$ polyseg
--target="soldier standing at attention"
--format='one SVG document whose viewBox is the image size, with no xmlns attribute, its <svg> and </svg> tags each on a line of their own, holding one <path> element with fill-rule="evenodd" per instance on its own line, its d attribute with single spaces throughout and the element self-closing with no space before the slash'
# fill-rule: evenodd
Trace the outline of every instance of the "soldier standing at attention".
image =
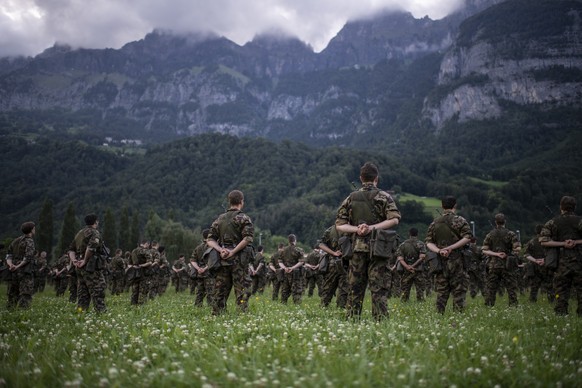
<svg viewBox="0 0 582 388">
<path fill-rule="evenodd" d="M 554 276 L 554 288 L 556 295 L 556 300 L 554 310 L 557 315 L 567 315 L 570 293 L 573 288 L 576 293 L 577 301 L 577 315 L 582 318 L 582 217 L 575 214 L 576 202 L 576 198 L 569 196 L 563 196 L 560 202 L 560 214 L 547 222 L 542 229 L 539 240 L 544 247 L 558 249 L 558 258 L 557 269 Z"/>
<path fill-rule="evenodd" d="M 495 214 L 495 222 L 496 228 L 485 237 L 482 248 L 482 253 L 490 258 L 488 264 L 488 272 L 486 278 L 486 287 L 485 304 L 488 306 L 494 306 L 497 293 L 503 280 L 507 290 L 509 303 L 510 306 L 518 306 L 517 294 L 518 286 L 517 272 L 515 271 L 517 267 L 517 257 L 521 249 L 521 245 L 516 234 L 505 227 L 506 222 L 505 217 L 502 213 Z"/>
<path fill-rule="evenodd" d="M 24 309 L 29 308 L 32 301 L 32 297 L 34 290 L 34 278 L 33 280 L 34 264 L 35 246 L 33 238 L 35 234 L 35 224 L 32 222 L 24 222 L 21 227 L 21 231 L 23 235 L 13 240 L 9 246 L 7 252 L 6 263 L 10 272 L 12 272 L 12 277 L 8 289 L 8 297 L 7 306 L 9 309 L 17 306 Z"/>
<path fill-rule="evenodd" d="M 242 212 L 244 204 L 244 194 L 238 190 L 233 190 L 228 195 L 229 209 L 215 220 L 210 229 L 207 242 L 208 246 L 214 248 L 220 253 L 221 261 L 221 266 L 216 269 L 215 286 L 215 299 L 213 305 L 213 315 L 218 315 L 226 311 L 227 300 L 231 290 L 234 287 L 237 306 L 243 311 L 247 310 L 250 294 L 251 280 L 247 270 L 251 258 L 246 252 L 247 245 L 252 244 L 254 236 L 254 228 L 250 217 Z"/>
<path fill-rule="evenodd" d="M 405 302 L 409 300 L 412 285 L 414 285 L 416 290 L 416 297 L 418 301 L 424 301 L 424 285 L 423 262 L 426 255 L 426 245 L 418 239 L 418 230 L 412 227 L 409 231 L 409 239 L 405 240 L 399 247 L 396 254 L 397 258 L 404 270 L 401 279 L 401 299 Z"/>
<path fill-rule="evenodd" d="M 369 285 L 372 297 L 372 314 L 377 320 L 388 316 L 387 305 L 387 299 L 390 291 L 391 273 L 389 266 L 388 259 L 381 259 L 370 254 L 370 238 L 374 229 L 382 230 L 392 228 L 398 225 L 401 215 L 392 197 L 387 193 L 377 188 L 379 177 L 379 171 L 375 164 L 368 162 L 360 168 L 360 180 L 363 186 L 358 190 L 353 192 L 343 201 L 338 210 L 336 221 L 336 227 L 339 232 L 349 234 L 353 237 L 353 255 L 349 264 L 349 273 L 348 277 L 349 291 L 347 306 L 347 317 L 360 317 L 362 312 L 362 306 L 367 286 Z"/>
<path fill-rule="evenodd" d="M 279 297 L 280 289 L 284 274 L 282 269 L 279 266 L 279 262 L 281 259 L 281 255 L 285 245 L 284 243 L 279 243 L 277 252 L 272 255 L 271 260 L 269 264 L 269 268 L 272 272 L 272 284 L 273 288 L 272 293 L 272 300 L 277 301 Z"/>
<path fill-rule="evenodd" d="M 122 257 L 123 251 L 119 248 L 115 250 L 115 255 L 112 260 L 111 264 L 112 270 L 111 295 L 120 295 L 123 291 L 123 282 L 125 274 L 125 264 Z"/>
<path fill-rule="evenodd" d="M 328 307 L 337 291 L 336 302 L 337 307 L 342 309 L 346 307 L 348 292 L 348 287 L 347 270 L 342 259 L 342 252 L 339 243 L 340 236 L 334 224 L 331 227 L 327 228 L 322 237 L 318 246 L 327 255 L 328 267 L 327 271 L 324 276 L 323 285 L 320 291 L 321 303 L 321 307 Z"/>
<path fill-rule="evenodd" d="M 469 223 L 462 217 L 455 214 L 456 208 L 456 198 L 447 195 L 442 201 L 443 215 L 434 220 L 429 226 L 425 242 L 428 249 L 438 255 L 438 259 L 442 261 L 442 270 L 435 277 L 435 290 L 437 294 L 436 306 L 437 312 L 444 314 L 447 302 L 451 292 L 453 297 L 453 309 L 457 311 L 464 311 L 466 296 L 469 283 L 469 277 L 464 265 L 464 258 L 461 249 L 470 242 L 473 237 Z"/>
<path fill-rule="evenodd" d="M 69 247 L 69 257 L 74 264 L 77 270 L 78 289 L 77 292 L 77 308 L 83 311 L 88 309 L 92 299 L 96 312 L 106 312 L 105 297 L 105 292 L 107 285 L 104 274 L 105 264 L 105 259 L 101 257 L 103 250 L 103 241 L 100 233 L 97 228 L 99 223 L 97 216 L 94 214 L 90 214 L 85 217 L 86 227 L 79 231 L 72 242 Z"/>
<path fill-rule="evenodd" d="M 535 228 L 536 235 L 526 243 L 524 251 L 524 258 L 529 261 L 526 264 L 526 271 L 530 289 L 529 301 L 534 303 L 537 302 L 538 294 L 541 287 L 545 291 L 549 303 L 554 303 L 553 280 L 554 272 L 545 266 L 545 250 L 539 240 L 543 225 L 539 224 Z"/>
<path fill-rule="evenodd" d="M 149 279 L 143 275 L 144 269 L 146 269 L 153 264 L 153 259 L 150 251 L 148 248 L 150 243 L 146 240 L 142 240 L 139 246 L 134 249 L 131 254 L 131 265 L 129 266 L 135 274 L 132 281 L 131 305 L 143 305 L 147 301 L 149 296 L 148 293 L 149 288 L 147 284 Z"/>
<path fill-rule="evenodd" d="M 281 302 L 285 305 L 292 294 L 294 304 L 301 304 L 303 289 L 303 281 L 302 272 L 304 253 L 302 249 L 296 246 L 297 240 L 296 236 L 293 234 L 288 235 L 288 245 L 283 249 L 279 263 L 280 268 L 284 271 L 284 275 L 281 288 Z"/>
</svg>

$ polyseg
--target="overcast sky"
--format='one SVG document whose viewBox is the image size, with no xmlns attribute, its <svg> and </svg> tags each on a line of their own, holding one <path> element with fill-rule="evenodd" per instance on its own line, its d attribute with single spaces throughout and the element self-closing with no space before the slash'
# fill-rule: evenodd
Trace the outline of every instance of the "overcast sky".
<svg viewBox="0 0 582 388">
<path fill-rule="evenodd" d="M 0 57 L 19 55 L 35 55 L 57 43 L 68 44 L 74 47 L 99 48 L 119 48 L 128 42 L 141 39 L 155 28 L 180 32 L 190 32 L 211 31 L 242 45 L 253 38 L 257 33 L 273 30 L 285 31 L 309 44 L 317 51 L 321 51 L 343 26 L 349 20 L 367 17 L 379 11 L 389 9 L 401 9 L 409 11 L 417 18 L 427 15 L 433 19 L 440 19 L 463 4 L 465 0 L 0 0 Z"/>
</svg>

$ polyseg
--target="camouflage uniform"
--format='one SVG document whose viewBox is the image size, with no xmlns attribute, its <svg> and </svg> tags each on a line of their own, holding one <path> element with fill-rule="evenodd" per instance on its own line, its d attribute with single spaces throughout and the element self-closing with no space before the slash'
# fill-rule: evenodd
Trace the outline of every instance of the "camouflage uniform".
<svg viewBox="0 0 582 388">
<path fill-rule="evenodd" d="M 70 260 L 69 255 L 65 254 L 58 259 L 55 268 L 55 286 L 56 296 L 63 296 L 67 289 L 68 283 L 68 271 L 67 266 L 70 265 Z"/>
<path fill-rule="evenodd" d="M 235 299 L 236 305 L 243 311 L 247 310 L 251 289 L 251 281 L 248 271 L 249 260 L 254 259 L 247 254 L 249 247 L 248 245 L 243 251 L 239 252 L 233 257 L 227 260 L 221 260 L 221 266 L 215 270 L 215 286 L 213 309 L 213 314 L 217 315 L 223 313 L 226 309 L 227 300 L 231 290 L 234 286 Z M 253 241 L 254 233 L 254 228 L 250 217 L 245 214 L 240 210 L 232 208 L 220 216 L 213 222 L 207 239 L 215 240 L 222 248 L 232 249 L 236 247 L 244 238 L 250 245 Z"/>
<path fill-rule="evenodd" d="M 35 247 L 33 237 L 24 235 L 13 240 L 8 249 L 6 258 L 12 260 L 13 265 L 18 265 L 24 261 L 27 263 L 17 270 L 12 272 L 12 274 L 8 289 L 8 295 L 7 308 L 13 308 L 17 306 L 21 308 L 29 308 L 31 304 L 34 291 L 34 283 Z"/>
<path fill-rule="evenodd" d="M 77 268 L 78 291 L 78 295 L 77 307 L 85 312 L 89 307 L 92 300 L 94 308 L 97 312 L 106 312 L 105 297 L 105 292 L 107 285 L 104 274 L 105 264 L 105 260 L 101 258 L 103 243 L 100 232 L 96 228 L 87 226 L 77 233 L 69 248 L 70 251 L 76 252 L 77 258 L 82 260 L 88 250 L 92 252 L 92 256 L 88 259 L 86 264 L 81 268 Z"/>
<path fill-rule="evenodd" d="M 148 293 L 150 299 L 154 299 L 158 295 L 158 291 L 160 287 L 162 280 L 162 273 L 160 269 L 161 262 L 161 255 L 157 248 L 157 247 L 150 248 L 150 253 L 152 257 L 153 264 L 150 268 L 151 276 L 150 281 L 150 285 Z"/>
<path fill-rule="evenodd" d="M 175 291 L 176 293 L 183 292 L 187 289 L 190 281 L 190 275 L 188 270 L 188 266 L 185 261 L 181 258 L 174 262 L 172 267 L 173 271 L 176 275 Z"/>
<path fill-rule="evenodd" d="M 149 297 L 149 285 L 148 287 L 149 277 L 143 276 L 144 268 L 134 268 L 133 270 L 137 271 L 137 275 L 133 280 L 132 284 L 131 305 L 141 305 L 145 304 Z M 132 251 L 131 256 L 131 266 L 138 266 L 144 264 L 153 262 L 150 250 L 145 247 L 139 246 Z"/>
<path fill-rule="evenodd" d="M 508 295 L 509 305 L 514 306 L 518 305 L 517 293 L 518 289 L 517 269 L 517 256 L 520 250 L 521 246 L 516 234 L 503 226 L 499 225 L 485 237 L 482 248 L 482 251 L 490 250 L 496 252 L 503 252 L 507 254 L 507 258 L 504 260 L 494 256 L 490 256 L 487 264 L 488 270 L 486 277 L 486 289 L 485 304 L 488 306 L 494 306 L 497 294 L 503 279 Z"/>
<path fill-rule="evenodd" d="M 423 264 L 422 262 L 415 267 L 414 272 L 410 272 L 405 269 L 401 272 L 401 297 L 403 301 L 408 301 L 410 296 L 410 292 L 413 285 L 415 286 L 416 292 L 416 297 L 418 301 L 424 301 L 424 295 L 425 280 L 424 273 Z M 426 245 L 415 236 L 413 236 L 401 243 L 396 252 L 397 258 L 402 257 L 407 265 L 413 265 L 418 261 L 421 255 L 425 255 L 427 251 Z"/>
<path fill-rule="evenodd" d="M 350 261 L 348 278 L 349 292 L 347 306 L 347 317 L 361 316 L 363 302 L 368 284 L 370 288 L 372 300 L 372 315 L 377 319 L 388 316 L 387 305 L 387 300 L 390 292 L 392 276 L 388 259 L 370 258 L 370 251 L 369 242 L 370 235 L 363 237 L 353 235 L 353 255 Z M 362 187 L 348 196 L 339 207 L 336 219 L 336 226 L 348 224 L 355 226 L 363 222 L 369 225 L 396 218 L 401 219 L 400 212 L 391 196 L 387 193 L 376 188 L 373 183 L 363 183 Z"/>
<path fill-rule="evenodd" d="M 470 250 L 472 254 L 471 256 L 468 270 L 470 289 L 469 291 L 472 298 L 475 298 L 480 291 L 482 295 L 485 295 L 485 286 L 484 281 L 486 272 L 485 267 L 485 261 L 482 254 L 481 248 L 474 244 L 470 244 Z"/>
<path fill-rule="evenodd" d="M 112 270 L 112 274 L 111 293 L 114 295 L 120 295 L 123 291 L 124 287 L 125 269 L 125 264 L 121 255 L 117 255 L 113 257 L 111 264 Z"/>
<path fill-rule="evenodd" d="M 34 284 L 35 292 L 43 292 L 46 285 L 47 276 L 49 271 L 48 266 L 47 259 L 43 257 L 38 257 L 34 280 Z"/>
<path fill-rule="evenodd" d="M 157 294 L 160 295 L 164 294 L 170 281 L 170 267 L 165 252 L 160 252 L 160 265 L 159 269 L 160 273 L 160 281 L 158 285 L 158 289 Z"/>
<path fill-rule="evenodd" d="M 300 304 L 301 302 L 303 290 L 303 280 L 302 267 L 298 267 L 290 272 L 284 272 L 284 274 L 281 286 L 281 302 L 285 305 L 292 294 L 294 304 Z M 292 244 L 290 244 L 284 248 L 280 259 L 284 266 L 290 268 L 303 261 L 304 253 L 302 249 Z"/>
<path fill-rule="evenodd" d="M 279 260 L 281 260 L 281 252 L 277 251 L 272 255 L 271 260 L 271 264 L 275 269 L 273 276 L 272 283 L 273 288 L 272 293 L 272 300 L 277 301 L 279 297 L 280 291 L 281 286 L 284 274 L 283 275 L 283 270 L 279 266 Z"/>
<path fill-rule="evenodd" d="M 554 293 L 552 284 L 554 275 L 553 271 L 542 265 L 541 266 L 528 260 L 526 263 L 526 275 L 530 290 L 529 300 L 532 302 L 537 302 L 538 295 L 540 288 L 546 291 L 548 302 L 553 303 L 555 293 Z M 526 256 L 531 256 L 535 259 L 541 259 L 545 258 L 545 251 L 539 240 L 539 236 L 536 236 L 526 243 L 524 251 Z"/>
<path fill-rule="evenodd" d="M 576 292 L 577 304 L 577 315 L 582 318 L 582 247 L 577 245 L 573 248 L 569 249 L 565 247 L 561 248 L 550 248 L 553 249 L 558 249 L 558 266 L 554 276 L 554 289 L 556 296 L 556 300 L 554 310 L 557 315 L 564 315 L 568 314 L 568 306 L 570 295 L 572 288 Z M 548 221 L 543 227 L 539 239 L 541 243 L 552 241 L 561 242 L 569 240 L 582 240 L 582 217 L 572 212 L 562 211 L 562 214 Z"/>
<path fill-rule="evenodd" d="M 464 260 L 462 249 L 456 249 L 449 254 L 448 258 L 438 255 L 443 264 L 443 270 L 435 275 L 435 290 L 437 294 L 436 304 L 437 312 L 444 313 L 450 295 L 452 292 L 453 300 L 453 308 L 457 311 L 463 311 L 465 306 L 466 295 L 469 283 L 469 278 L 464 265 Z M 427 244 L 431 243 L 436 245 L 440 249 L 445 248 L 457 242 L 463 238 L 472 239 L 471 227 L 468 222 L 462 217 L 455 214 L 453 210 L 449 209 L 445 209 L 443 215 L 434 220 L 429 226 L 425 243 Z"/>
<path fill-rule="evenodd" d="M 337 291 L 336 303 L 337 307 L 342 308 L 346 307 L 348 296 L 348 280 L 347 263 L 344 263 L 341 257 L 336 257 L 326 253 L 328 264 L 328 268 L 323 277 L 323 284 L 320 294 L 322 307 L 328 307 Z M 341 249 L 338 243 L 339 233 L 334 225 L 327 229 L 324 233 L 320 241 L 333 251 L 337 251 Z"/>
<path fill-rule="evenodd" d="M 307 288 L 307 293 L 308 297 L 312 297 L 317 284 L 318 290 L 318 294 L 321 295 L 321 282 L 320 280 L 322 277 L 319 270 L 313 270 L 309 268 L 304 268 L 305 281 L 304 282 L 304 288 Z M 312 265 L 318 265 L 322 258 L 322 254 L 318 250 L 314 250 L 309 253 L 305 259 L 305 263 Z"/>
<path fill-rule="evenodd" d="M 213 304 L 214 285 L 215 281 L 213 271 L 208 269 L 200 275 L 197 270 L 195 275 L 198 280 L 198 285 L 195 300 L 195 306 L 202 306 L 203 304 L 204 298 L 206 298 L 208 306 L 212 306 Z M 193 250 L 192 257 L 200 269 L 208 266 L 207 257 L 203 255 L 209 248 L 204 241 Z"/>
<path fill-rule="evenodd" d="M 259 252 L 255 256 L 254 261 L 252 265 L 255 270 L 262 264 L 261 268 L 255 275 L 251 275 L 252 282 L 252 286 L 251 293 L 253 295 L 257 293 L 262 294 L 264 290 L 266 283 L 266 265 L 264 255 Z"/>
</svg>

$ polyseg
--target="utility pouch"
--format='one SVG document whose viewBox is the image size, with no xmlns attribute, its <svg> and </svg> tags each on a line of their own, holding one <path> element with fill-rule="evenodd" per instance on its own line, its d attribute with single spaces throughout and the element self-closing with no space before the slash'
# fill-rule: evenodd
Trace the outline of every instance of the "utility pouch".
<svg viewBox="0 0 582 388">
<path fill-rule="evenodd" d="M 506 257 L 506 269 L 512 271 L 518 268 L 517 257 L 512 255 L 510 255 Z"/>
<path fill-rule="evenodd" d="M 559 248 L 546 248 L 545 251 L 546 256 L 545 259 L 544 265 L 547 269 L 552 270 L 556 270 L 558 266 L 559 259 L 559 255 L 560 251 Z"/>
<path fill-rule="evenodd" d="M 352 258 L 353 254 L 353 247 L 352 240 L 351 236 L 344 235 L 339 238 L 338 241 L 339 246 L 342 253 L 342 259 L 349 261 Z"/>
<path fill-rule="evenodd" d="M 398 235 L 394 230 L 390 230 L 374 229 L 372 235 L 370 242 L 370 255 L 372 259 L 393 259 L 396 249 L 398 245 Z"/>
<path fill-rule="evenodd" d="M 89 273 L 93 273 L 96 271 L 97 263 L 97 258 L 94 254 L 93 256 L 91 256 L 83 269 L 87 272 Z"/>
<path fill-rule="evenodd" d="M 441 259 L 437 253 L 431 251 L 427 253 L 426 260 L 427 263 L 429 268 L 429 275 L 432 276 L 432 275 L 441 273 L 443 270 L 443 265 Z"/>
</svg>

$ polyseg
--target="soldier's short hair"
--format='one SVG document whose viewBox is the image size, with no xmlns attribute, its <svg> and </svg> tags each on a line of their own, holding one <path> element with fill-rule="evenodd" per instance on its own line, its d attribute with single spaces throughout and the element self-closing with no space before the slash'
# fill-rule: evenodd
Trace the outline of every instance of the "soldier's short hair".
<svg viewBox="0 0 582 388">
<path fill-rule="evenodd" d="M 118 248 L 117 250 L 116 248 L 115 254 L 118 255 L 116 254 L 121 254 L 123 253 L 122 249 Z"/>
<path fill-rule="evenodd" d="M 297 240 L 296 236 L 294 234 L 290 234 L 289 233 L 288 238 L 289 243 L 295 243 Z"/>
<path fill-rule="evenodd" d="M 370 162 L 366 162 L 360 169 L 360 176 L 363 182 L 372 182 L 379 176 L 379 172 L 378 168 L 374 163 Z"/>
<path fill-rule="evenodd" d="M 278 249 L 283 249 L 285 246 L 285 244 L 283 243 L 279 243 L 278 245 Z"/>
<path fill-rule="evenodd" d="M 409 235 L 412 236 L 418 236 L 418 229 L 417 229 L 413 227 L 409 229 Z"/>
<path fill-rule="evenodd" d="M 210 232 L 210 229 L 205 229 L 202 231 L 202 235 L 204 239 L 207 239 Z"/>
<path fill-rule="evenodd" d="M 495 223 L 498 225 L 502 225 L 506 223 L 505 215 L 502 213 L 497 213 L 495 216 Z"/>
<path fill-rule="evenodd" d="M 90 226 L 95 224 L 98 219 L 97 215 L 95 214 L 89 214 L 84 217 L 85 225 Z"/>
<path fill-rule="evenodd" d="M 229 204 L 232 205 L 237 205 L 241 204 L 244 199 L 244 196 L 241 190 L 232 190 L 228 195 Z"/>
<path fill-rule="evenodd" d="M 24 222 L 21 226 L 21 230 L 23 234 L 28 234 L 32 232 L 32 231 L 35 227 L 35 223 L 31 221 L 27 221 L 29 222 Z"/>
<path fill-rule="evenodd" d="M 575 211 L 576 205 L 576 200 L 574 197 L 570 196 L 563 196 L 560 201 L 560 209 L 564 211 L 571 212 Z"/>
<path fill-rule="evenodd" d="M 442 208 L 446 210 L 453 209 L 456 205 L 456 198 L 453 196 L 449 196 L 446 196 L 441 200 Z"/>
<path fill-rule="evenodd" d="M 165 250 L 165 246 L 161 245 L 158 247 L 158 252 L 161 253 L 163 253 Z"/>
<path fill-rule="evenodd" d="M 265 248 L 261 245 L 260 244 L 257 248 L 258 253 L 259 252 L 262 252 L 264 249 Z"/>
</svg>

